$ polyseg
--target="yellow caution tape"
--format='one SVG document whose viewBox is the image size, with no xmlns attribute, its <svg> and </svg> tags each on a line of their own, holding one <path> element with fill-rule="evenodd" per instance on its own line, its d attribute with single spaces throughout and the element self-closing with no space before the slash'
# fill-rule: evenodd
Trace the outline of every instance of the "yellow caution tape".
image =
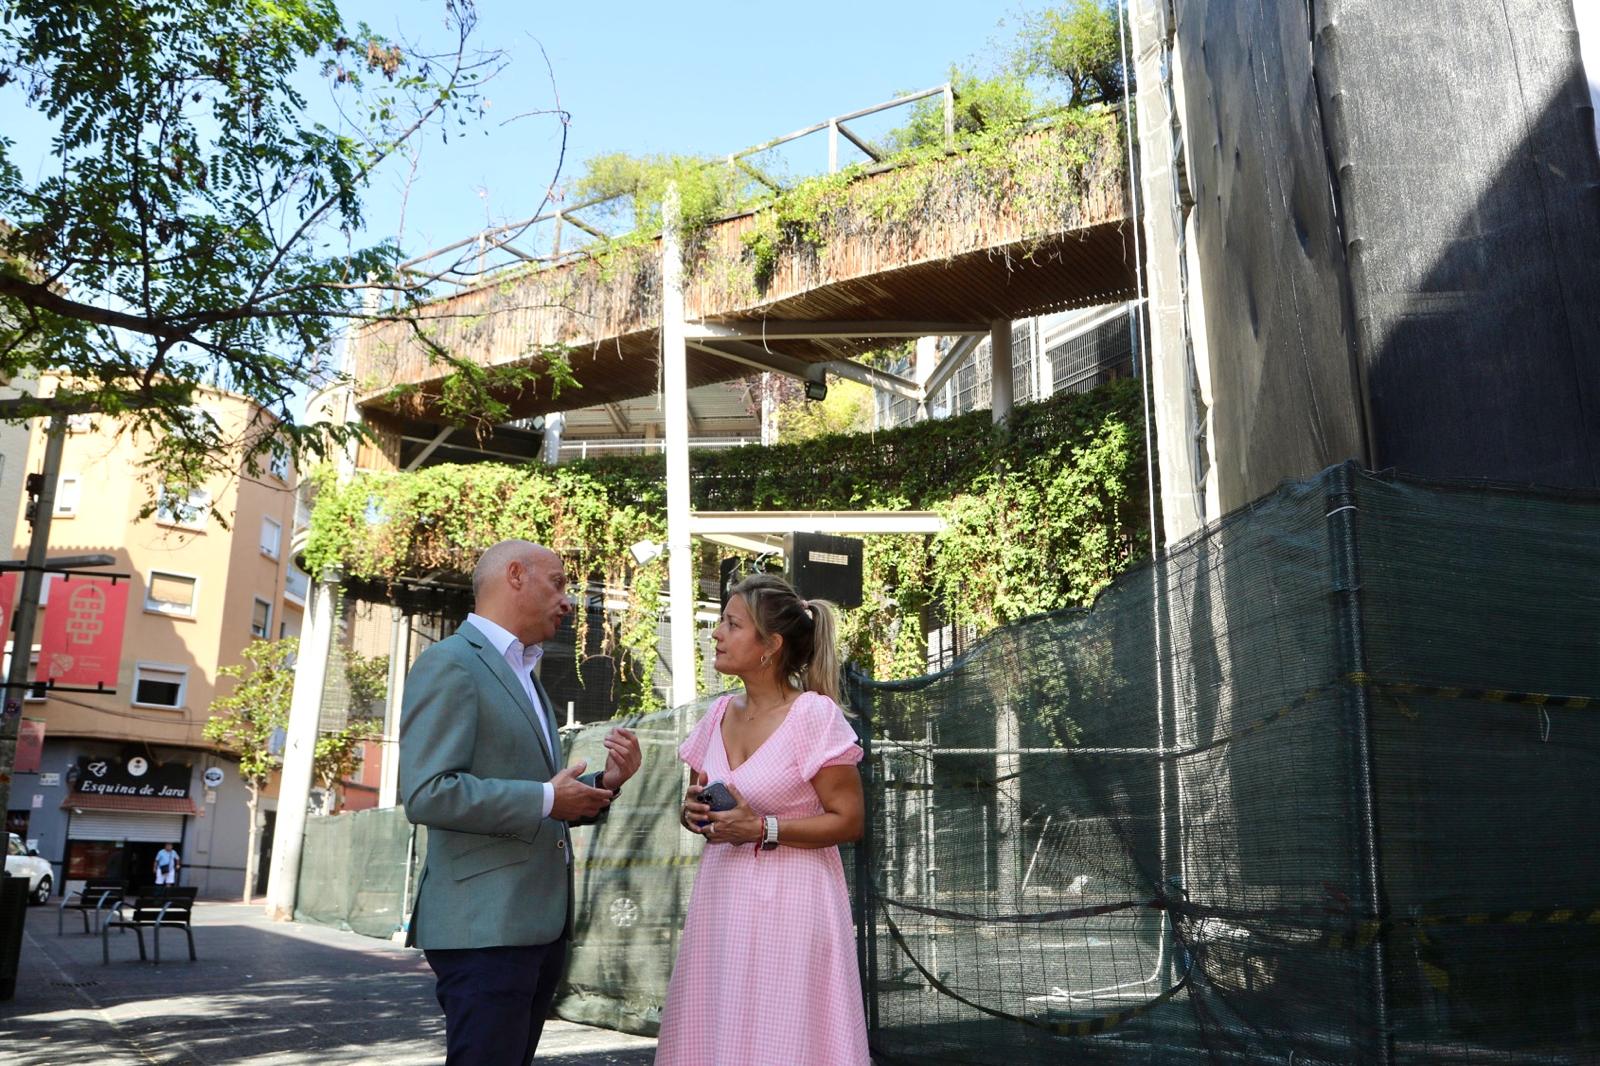
<svg viewBox="0 0 1600 1066">
<path fill-rule="evenodd" d="M 574 869 L 585 869 L 594 870 L 651 867 L 684 867 L 697 865 L 700 860 L 700 855 L 677 855 L 675 856 L 640 856 L 605 858 L 577 859 L 574 863 Z"/>
</svg>

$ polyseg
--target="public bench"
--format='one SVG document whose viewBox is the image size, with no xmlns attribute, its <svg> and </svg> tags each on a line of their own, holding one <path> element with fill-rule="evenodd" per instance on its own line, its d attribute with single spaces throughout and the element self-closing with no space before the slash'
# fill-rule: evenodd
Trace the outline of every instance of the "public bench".
<svg viewBox="0 0 1600 1066">
<path fill-rule="evenodd" d="M 86 934 L 90 933 L 90 915 L 94 915 L 94 931 L 99 932 L 104 916 L 115 909 L 122 901 L 125 891 L 125 883 L 115 879 L 88 879 L 78 891 L 68 893 L 61 901 L 58 912 L 58 936 L 63 935 L 65 913 L 69 910 L 77 911 L 81 916 Z"/>
<path fill-rule="evenodd" d="M 159 939 L 162 928 L 181 928 L 186 935 L 190 960 L 197 960 L 191 926 L 192 912 L 197 891 L 195 887 L 166 886 L 136 897 L 126 897 L 101 928 L 103 963 L 109 965 L 109 935 L 113 928 L 121 930 L 133 929 L 138 939 L 140 961 L 147 959 L 142 931 L 147 928 L 153 930 L 154 964 L 160 963 Z"/>
</svg>

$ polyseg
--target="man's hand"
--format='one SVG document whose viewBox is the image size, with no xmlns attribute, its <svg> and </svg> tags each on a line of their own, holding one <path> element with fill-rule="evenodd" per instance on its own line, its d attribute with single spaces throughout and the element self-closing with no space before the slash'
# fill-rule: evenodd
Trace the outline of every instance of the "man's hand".
<svg viewBox="0 0 1600 1066">
<path fill-rule="evenodd" d="M 580 761 L 555 775 L 551 780 L 554 792 L 550 818 L 565 821 L 581 820 L 592 818 L 609 805 L 614 794 L 610 790 L 593 788 L 577 779 L 586 770 L 586 762 Z"/>
<path fill-rule="evenodd" d="M 603 742 L 607 750 L 607 757 L 603 780 L 608 789 L 617 790 L 638 771 L 642 762 L 642 752 L 637 738 L 632 730 L 616 726 L 609 732 Z"/>
</svg>

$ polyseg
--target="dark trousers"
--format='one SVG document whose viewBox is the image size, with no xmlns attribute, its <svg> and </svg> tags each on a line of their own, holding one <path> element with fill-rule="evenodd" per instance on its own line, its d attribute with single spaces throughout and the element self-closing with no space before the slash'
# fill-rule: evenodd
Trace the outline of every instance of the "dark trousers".
<svg viewBox="0 0 1600 1066">
<path fill-rule="evenodd" d="M 436 976 L 436 996 L 446 1017 L 447 1066 L 528 1066 L 533 1059 L 564 966 L 568 942 L 565 937 L 549 945 L 496 947 L 472 949 L 428 949 L 424 953 Z"/>
</svg>

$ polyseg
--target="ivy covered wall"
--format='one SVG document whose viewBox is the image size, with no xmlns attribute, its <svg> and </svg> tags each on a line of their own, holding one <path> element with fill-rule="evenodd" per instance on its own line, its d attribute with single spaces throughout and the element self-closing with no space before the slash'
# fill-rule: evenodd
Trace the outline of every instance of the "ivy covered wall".
<svg viewBox="0 0 1600 1066">
<path fill-rule="evenodd" d="M 693 507 L 698 510 L 935 510 L 946 518 L 949 528 L 935 536 L 866 537 L 864 604 L 843 614 L 844 653 L 880 678 L 901 678 L 924 672 L 924 609 L 934 603 L 945 620 L 979 633 L 1035 613 L 1089 602 L 1114 577 L 1149 554 L 1145 444 L 1138 382 L 1117 380 L 1087 394 L 1065 394 L 1016 409 L 1007 430 L 994 429 L 987 411 L 865 435 L 828 436 L 786 445 L 691 453 Z M 604 653 L 621 655 L 619 707 L 626 712 L 659 705 L 651 683 L 665 561 L 637 566 L 628 550 L 631 543 L 665 538 L 664 459 L 652 454 L 581 461 L 558 467 L 495 464 L 443 465 L 412 472 L 360 474 L 342 485 L 329 473 L 321 474 L 305 556 L 313 573 L 334 565 L 355 577 L 382 581 L 452 570 L 466 575 L 482 549 L 506 536 L 533 539 L 562 551 L 572 572 L 630 591 L 629 604 L 605 635 Z"/>
</svg>

